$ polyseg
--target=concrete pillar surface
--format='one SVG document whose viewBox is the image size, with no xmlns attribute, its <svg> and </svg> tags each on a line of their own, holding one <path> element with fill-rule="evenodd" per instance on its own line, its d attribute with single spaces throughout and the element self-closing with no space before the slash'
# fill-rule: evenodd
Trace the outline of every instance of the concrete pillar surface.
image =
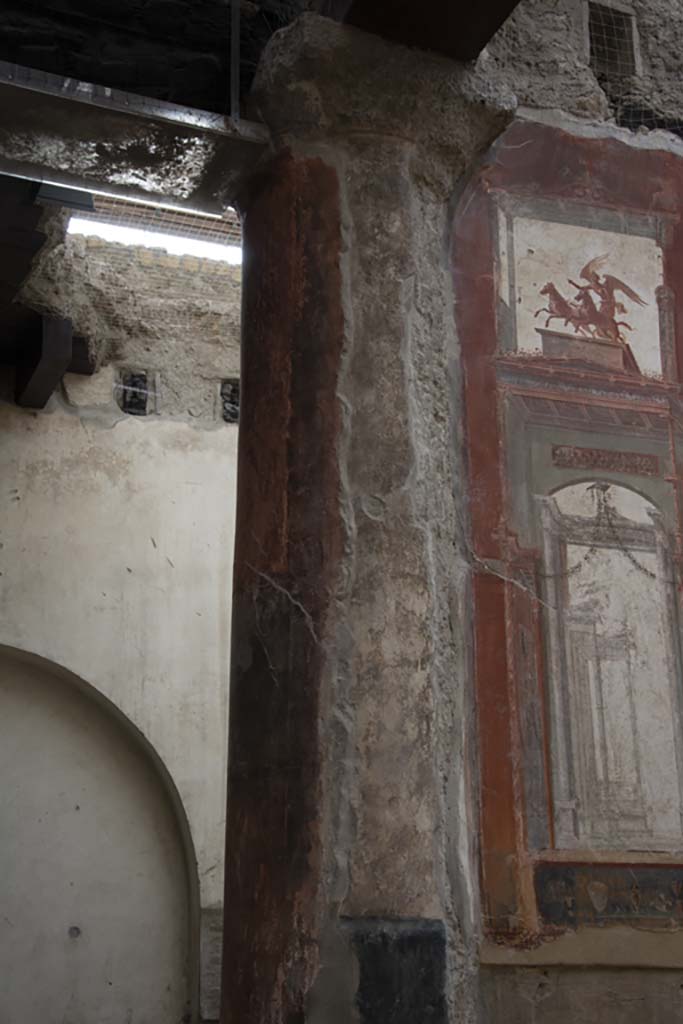
<svg viewBox="0 0 683 1024">
<path fill-rule="evenodd" d="M 235 571 L 223 1018 L 226 1024 L 306 1024 L 475 1021 L 476 892 L 470 795 L 471 717 L 465 639 L 469 613 L 466 565 L 459 551 L 465 513 L 459 437 L 460 385 L 448 248 L 451 199 L 467 170 L 511 117 L 511 102 L 489 94 L 475 72 L 442 59 L 409 51 L 317 17 L 307 15 L 272 39 L 256 79 L 253 102 L 273 134 L 272 153 L 245 190 L 242 402 Z"/>
</svg>

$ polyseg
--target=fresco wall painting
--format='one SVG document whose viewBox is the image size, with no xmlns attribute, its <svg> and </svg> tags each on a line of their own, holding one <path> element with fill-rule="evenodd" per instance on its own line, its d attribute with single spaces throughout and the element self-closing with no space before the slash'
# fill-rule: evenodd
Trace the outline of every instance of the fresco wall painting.
<svg viewBox="0 0 683 1024">
<path fill-rule="evenodd" d="M 683 198 L 683 161 L 665 152 L 635 150 L 615 141 L 578 139 L 545 126 L 517 123 L 503 137 L 459 206 L 455 227 L 456 316 L 463 347 L 475 602 L 475 668 L 480 745 L 482 878 L 486 931 L 499 941 L 527 943 L 570 927 L 616 922 L 676 928 L 683 923 L 683 713 L 681 658 L 681 594 L 683 435 L 676 281 L 683 276 L 683 245 L 677 211 Z"/>
</svg>

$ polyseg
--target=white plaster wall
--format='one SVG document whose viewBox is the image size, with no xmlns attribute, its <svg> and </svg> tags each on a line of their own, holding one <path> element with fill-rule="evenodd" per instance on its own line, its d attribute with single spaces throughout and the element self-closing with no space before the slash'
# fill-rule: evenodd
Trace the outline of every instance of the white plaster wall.
<svg viewBox="0 0 683 1024">
<path fill-rule="evenodd" d="M 197 857 L 203 909 L 222 903 L 229 652 L 237 429 L 226 425 L 200 430 L 187 422 L 122 416 L 111 404 L 111 382 L 99 374 L 91 381 L 66 378 L 72 404 L 53 398 L 49 411 L 36 413 L 0 404 L 0 642 L 42 655 L 74 672 L 112 700 L 150 741 L 168 769 L 178 789 L 188 817 Z"/>
<path fill-rule="evenodd" d="M 191 999 L 189 952 L 191 944 L 189 884 L 182 839 L 172 804 L 152 760 L 111 713 L 49 666 L 31 664 L 0 651 L 0 876 L 2 880 L 2 913 L 0 921 L 0 1021 L 7 1024 L 177 1024 L 184 1019 Z"/>
</svg>

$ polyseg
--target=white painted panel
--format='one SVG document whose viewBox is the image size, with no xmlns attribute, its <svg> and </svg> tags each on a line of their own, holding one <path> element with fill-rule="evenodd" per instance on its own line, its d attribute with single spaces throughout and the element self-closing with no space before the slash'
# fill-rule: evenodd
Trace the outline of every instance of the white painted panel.
<svg viewBox="0 0 683 1024">
<path fill-rule="evenodd" d="M 563 553 L 563 569 L 554 586 L 560 614 L 548 628 L 559 630 L 563 660 L 555 662 L 550 683 L 553 693 L 555 748 L 563 734 L 569 737 L 564 758 L 554 759 L 555 791 L 571 795 L 574 808 L 573 836 L 564 817 L 560 828 L 562 845 L 619 849 L 679 849 L 683 844 L 681 833 L 680 731 L 677 692 L 678 683 L 676 651 L 672 649 L 673 588 L 657 548 L 656 509 L 639 495 L 615 485 L 598 490 L 590 484 L 577 484 L 554 494 L 556 542 Z M 599 533 L 599 500 L 606 501 L 612 525 Z"/>
<path fill-rule="evenodd" d="M 523 352 L 541 351 L 541 340 L 536 328 L 545 326 L 546 316 L 534 314 L 548 303 L 540 291 L 549 283 L 553 283 L 565 299 L 574 300 L 577 291 L 569 282 L 585 285 L 579 274 L 589 261 L 604 255 L 608 258 L 600 269 L 601 276 L 608 274 L 622 281 L 637 293 L 646 305 L 640 306 L 621 292 L 616 294 L 625 309 L 617 315 L 634 329 L 622 331 L 643 374 L 661 375 L 662 370 L 656 290 L 663 282 L 662 251 L 653 238 L 617 233 L 599 229 L 516 216 L 513 221 L 517 336 L 517 349 Z M 555 320 L 551 326 L 560 331 L 573 332 L 560 320 Z"/>
</svg>

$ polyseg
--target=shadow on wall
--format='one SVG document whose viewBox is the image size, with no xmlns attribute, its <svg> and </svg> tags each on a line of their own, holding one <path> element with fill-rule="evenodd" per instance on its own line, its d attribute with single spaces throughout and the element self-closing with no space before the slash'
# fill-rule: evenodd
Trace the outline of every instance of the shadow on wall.
<svg viewBox="0 0 683 1024">
<path fill-rule="evenodd" d="M 0 930 L 0 1019 L 6 1024 L 86 1024 L 90 1022 L 163 1024 L 195 1021 L 197 1012 L 198 882 L 192 842 L 179 797 L 168 774 L 145 739 L 117 709 L 83 681 L 44 659 L 0 645 L 0 836 L 0 871 L 3 921 Z"/>
</svg>

